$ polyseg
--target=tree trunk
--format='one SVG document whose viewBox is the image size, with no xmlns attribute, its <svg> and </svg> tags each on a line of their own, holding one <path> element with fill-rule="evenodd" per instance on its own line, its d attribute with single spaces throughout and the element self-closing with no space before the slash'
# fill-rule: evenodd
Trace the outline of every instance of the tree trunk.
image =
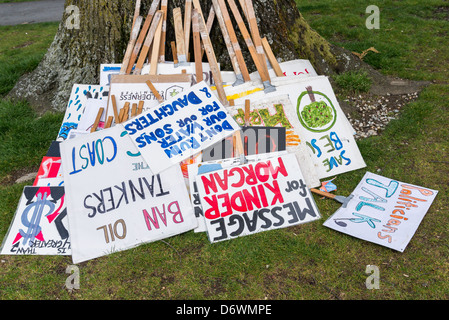
<svg viewBox="0 0 449 320">
<path fill-rule="evenodd" d="M 66 0 L 65 7 L 74 6 L 79 9 L 79 28 L 68 28 L 68 23 L 74 22 L 76 11 L 65 12 L 54 40 L 39 66 L 31 73 L 23 76 L 8 95 L 13 98 L 27 99 L 38 112 L 54 109 L 61 111 L 65 109 L 73 84 L 98 84 L 100 63 L 121 63 L 129 40 L 135 7 L 135 1 L 101 0 Z M 309 26 L 298 10 L 294 0 L 253 0 L 254 9 L 261 36 L 267 38 L 274 53 L 279 61 L 286 61 L 299 58 L 310 60 L 319 74 L 331 75 L 353 69 L 364 68 L 377 78 L 378 73 L 364 63 L 357 57 L 341 48 L 334 47 L 313 30 Z M 232 70 L 229 56 L 216 18 L 211 33 L 214 50 L 222 70 Z M 184 13 L 185 0 L 168 0 L 167 36 L 165 43 L 167 61 L 172 60 L 170 44 L 175 39 L 173 21 L 173 8 L 180 7 Z M 251 57 L 228 6 L 229 13 L 233 22 L 249 71 L 255 71 Z M 206 20 L 213 2 L 209 0 L 199 0 Z M 140 14 L 145 18 L 153 0 L 142 0 Z"/>
</svg>

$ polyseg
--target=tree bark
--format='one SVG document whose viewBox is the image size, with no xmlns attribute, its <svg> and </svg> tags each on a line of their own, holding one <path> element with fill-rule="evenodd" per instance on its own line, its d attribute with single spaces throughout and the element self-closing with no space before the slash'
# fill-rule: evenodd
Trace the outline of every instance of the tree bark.
<svg viewBox="0 0 449 320">
<path fill-rule="evenodd" d="M 79 28 L 68 29 L 67 22 L 74 18 L 74 12 L 64 12 L 58 31 L 47 53 L 39 65 L 32 73 L 24 75 L 7 96 L 14 98 L 25 99 L 39 112 L 50 110 L 64 111 L 74 83 L 95 84 L 99 82 L 99 69 L 101 63 L 121 63 L 129 40 L 135 7 L 135 1 L 103 0 L 66 0 L 65 7 L 74 6 L 79 9 Z M 354 69 L 365 69 L 379 81 L 383 79 L 380 74 L 361 61 L 358 57 L 343 49 L 333 46 L 311 28 L 300 13 L 294 0 L 253 0 L 254 9 L 261 37 L 267 37 L 274 54 L 280 62 L 299 58 L 310 60 L 319 74 L 330 75 Z M 216 18 L 210 34 L 216 56 L 222 70 L 232 70 L 230 59 Z M 185 0 L 168 0 L 167 33 L 165 44 L 167 62 L 172 59 L 170 43 L 175 40 L 172 9 L 179 6 L 184 14 Z M 228 7 L 229 13 L 233 22 L 249 71 L 255 70 L 250 54 L 232 14 Z M 140 13 L 145 19 L 153 0 L 142 0 Z M 199 0 L 206 20 L 213 2 L 209 0 Z"/>
</svg>

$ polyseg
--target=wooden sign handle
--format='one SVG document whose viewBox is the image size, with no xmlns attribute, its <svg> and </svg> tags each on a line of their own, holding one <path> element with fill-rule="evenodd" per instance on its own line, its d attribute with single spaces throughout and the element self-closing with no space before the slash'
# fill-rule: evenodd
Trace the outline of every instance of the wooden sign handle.
<svg viewBox="0 0 449 320">
<path fill-rule="evenodd" d="M 120 74 L 125 74 L 128 67 L 128 66 L 131 56 L 140 28 L 143 18 L 142 16 L 138 16 L 136 19 L 134 26 L 132 30 L 128 44 L 122 64 L 120 72 Z"/>
<path fill-rule="evenodd" d="M 192 28 L 193 38 L 194 54 L 195 66 L 196 82 L 198 83 L 202 81 L 203 81 L 202 57 L 201 41 L 200 37 L 199 28 L 199 20 L 198 11 L 193 9 L 192 14 Z"/>
</svg>

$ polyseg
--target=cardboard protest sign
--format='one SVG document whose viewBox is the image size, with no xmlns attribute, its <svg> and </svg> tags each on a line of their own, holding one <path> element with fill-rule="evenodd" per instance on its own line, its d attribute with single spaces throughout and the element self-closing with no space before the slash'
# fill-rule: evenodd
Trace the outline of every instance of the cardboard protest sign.
<svg viewBox="0 0 449 320">
<path fill-rule="evenodd" d="M 152 171 L 158 173 L 198 153 L 208 147 L 241 129 L 203 80 L 186 91 L 135 118 L 123 123 L 123 127 L 126 129 Z"/>
<path fill-rule="evenodd" d="M 193 230 L 196 232 L 202 232 L 206 231 L 205 221 L 197 185 L 196 181 L 196 177 L 200 174 L 211 172 L 234 166 L 241 164 L 241 160 L 239 157 L 233 158 L 230 157 L 222 159 L 205 161 L 191 164 L 187 166 L 189 181 L 189 189 L 191 201 L 195 215 L 198 221 L 198 227 Z M 284 150 L 280 152 L 265 153 L 259 154 L 254 154 L 246 157 L 245 160 L 247 163 L 251 163 L 287 154 Z"/>
<path fill-rule="evenodd" d="M 314 76 L 318 76 L 310 61 L 305 59 L 297 59 L 278 63 L 282 71 L 284 76 L 296 76 L 301 77 Z M 259 72 L 250 73 L 251 79 L 255 79 L 260 78 Z M 269 74 L 271 79 L 276 77 L 275 71 L 273 69 L 269 69 Z"/>
<path fill-rule="evenodd" d="M 436 196 L 438 191 L 398 181 L 368 172 L 367 172 L 350 196 L 349 201 L 334 213 L 323 225 L 343 233 L 399 251 L 403 252 L 413 236 Z"/>
<path fill-rule="evenodd" d="M 283 127 L 258 127 L 252 126 L 250 127 L 242 127 L 241 137 L 244 154 L 245 156 L 266 153 L 282 151 L 286 150 L 286 129 Z M 228 137 L 220 142 L 202 151 L 202 161 L 218 160 L 220 159 L 237 157 L 234 153 L 236 147 L 232 137 Z"/>
<path fill-rule="evenodd" d="M 316 220 L 320 218 L 319 212 L 312 196 L 306 185 L 296 158 L 292 153 L 286 155 L 224 169 L 199 175 L 196 180 L 209 240 L 213 243 L 260 232 L 292 226 Z"/>
<path fill-rule="evenodd" d="M 69 132 L 73 129 L 77 129 L 81 118 L 85 110 L 86 104 L 87 99 L 91 98 L 96 99 L 108 99 L 108 88 L 100 85 L 74 84 L 72 88 L 71 94 L 67 105 L 64 117 L 60 130 L 56 139 L 58 141 L 62 141 L 68 138 Z"/>
<path fill-rule="evenodd" d="M 323 76 L 300 78 L 302 77 L 291 76 L 274 78 L 271 84 L 276 85 L 276 92 L 265 94 L 262 99 L 284 95 L 288 95 L 292 106 L 289 110 L 299 122 L 298 130 L 299 134 L 307 145 L 307 150 L 313 160 L 319 180 L 350 171 L 359 169 L 366 166 L 353 135 L 354 131 L 339 104 L 328 78 Z M 257 93 L 246 98 L 253 100 L 263 96 Z M 242 101 L 236 101 L 237 106 Z"/>
<path fill-rule="evenodd" d="M 188 63 L 184 65 L 176 65 L 174 62 L 167 62 L 162 63 L 158 63 L 157 74 L 164 75 L 182 74 L 184 72 L 192 75 L 192 81 L 191 85 L 197 84 L 196 78 L 195 67 L 195 63 Z M 112 76 L 120 74 L 121 64 L 101 64 L 100 71 L 100 85 L 106 86 L 110 85 Z M 210 85 L 214 84 L 209 63 L 202 63 L 203 77 L 204 81 Z M 145 75 L 149 74 L 150 68 L 150 64 L 144 64 L 142 70 L 141 75 Z"/>
<path fill-rule="evenodd" d="M 12 222 L 0 248 L 0 253 L 7 255 L 71 255 L 71 243 L 68 230 L 68 223 L 64 187 L 57 186 L 43 187 L 25 186 Z"/>
<path fill-rule="evenodd" d="M 306 183 L 309 187 L 315 187 L 321 185 L 313 161 L 307 150 L 306 142 L 300 130 L 300 123 L 296 115 L 288 95 L 270 96 L 264 94 L 261 99 L 258 94 L 250 95 L 259 99 L 250 99 L 249 118 L 249 124 L 254 127 L 260 126 L 265 127 L 281 127 L 286 129 L 286 150 L 291 153 L 295 154 L 297 158 L 305 179 Z M 236 105 L 227 108 L 229 112 L 236 120 L 236 122 L 242 126 L 245 124 L 245 104 L 238 100 Z"/>
<path fill-rule="evenodd" d="M 142 113 L 160 104 L 157 96 L 152 91 L 146 82 L 150 81 L 163 101 L 168 100 L 180 93 L 187 91 L 191 86 L 191 75 L 183 74 L 178 75 L 112 75 L 111 82 L 109 91 L 110 97 L 108 101 L 108 105 L 106 115 L 106 119 L 110 116 L 114 116 L 115 123 L 120 122 L 115 118 L 112 96 L 114 96 L 116 103 L 117 113 L 128 103 L 129 105 L 138 104 L 141 100 L 143 103 Z"/>
<path fill-rule="evenodd" d="M 125 250 L 142 244 L 162 239 L 194 229 L 197 225 L 184 180 L 179 166 L 174 166 L 157 175 L 153 175 L 123 127 L 117 126 L 65 141 L 61 145 L 61 154 L 63 165 L 72 243 L 72 257 L 74 264 L 118 251 Z"/>
</svg>

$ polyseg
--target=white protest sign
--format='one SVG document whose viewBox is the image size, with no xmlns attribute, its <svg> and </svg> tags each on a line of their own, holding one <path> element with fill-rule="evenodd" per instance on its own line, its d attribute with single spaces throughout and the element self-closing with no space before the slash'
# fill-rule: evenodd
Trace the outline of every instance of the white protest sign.
<svg viewBox="0 0 449 320">
<path fill-rule="evenodd" d="M 273 79 L 272 84 L 276 86 L 276 92 L 265 94 L 264 99 L 281 95 L 288 95 L 293 107 L 293 111 L 300 124 L 298 128 L 301 138 L 307 145 L 307 149 L 314 163 L 319 179 L 326 178 L 350 171 L 359 169 L 366 166 L 353 135 L 354 131 L 339 104 L 328 78 L 324 76 L 300 78 L 292 75 L 291 77 L 280 77 Z M 257 99 L 261 95 L 257 93 L 247 99 Z M 242 103 L 236 100 L 235 104 Z"/>
<path fill-rule="evenodd" d="M 350 196 L 349 201 L 334 213 L 323 225 L 343 233 L 399 251 L 403 252 L 413 236 L 436 196 L 438 191 L 398 181 L 367 172 Z"/>
<path fill-rule="evenodd" d="M 204 81 L 191 87 L 191 89 L 126 122 L 123 125 L 153 172 L 157 173 L 194 155 L 241 129 L 210 89 Z"/>
<path fill-rule="evenodd" d="M 157 74 L 165 75 L 186 73 L 192 75 L 192 81 L 191 85 L 197 84 L 196 77 L 196 71 L 194 63 L 189 63 L 185 65 L 176 65 L 172 62 L 165 62 L 163 63 L 158 63 Z M 100 71 L 100 85 L 109 86 L 113 75 L 118 75 L 122 66 L 121 64 L 101 64 Z M 202 63 L 203 79 L 210 85 L 214 84 L 209 63 Z M 143 69 L 142 67 L 141 75 L 145 75 L 149 74 L 150 68 L 150 64 L 144 64 Z"/>
<path fill-rule="evenodd" d="M 227 159 L 213 160 L 190 164 L 187 167 L 188 172 L 190 196 L 195 215 L 198 221 L 198 227 L 193 231 L 198 232 L 202 232 L 206 231 L 206 227 L 203 212 L 196 182 L 196 178 L 198 175 L 227 168 L 234 166 L 239 165 L 241 160 L 240 158 L 225 158 Z M 266 153 L 247 156 L 244 158 L 248 163 L 252 163 L 258 161 L 286 154 L 285 150 L 280 152 Z"/>
<path fill-rule="evenodd" d="M 62 141 L 68 138 L 70 131 L 77 129 L 81 118 L 85 110 L 87 99 L 91 98 L 96 99 L 106 99 L 107 101 L 109 87 L 99 85 L 77 84 L 73 84 L 71 94 L 67 105 L 63 121 L 60 130 L 56 139 L 58 141 Z"/>
<path fill-rule="evenodd" d="M 320 218 L 319 212 L 312 196 L 305 183 L 295 155 L 289 154 L 281 156 L 198 175 L 196 180 L 204 215 L 209 240 L 213 243 L 260 232 L 292 226 L 316 220 Z"/>
<path fill-rule="evenodd" d="M 305 179 L 306 183 L 309 187 L 316 187 L 321 185 L 313 160 L 307 150 L 306 142 L 300 129 L 301 125 L 297 117 L 288 95 L 287 94 L 262 98 L 258 95 L 259 100 L 255 99 L 250 99 L 249 117 L 248 121 L 251 126 L 282 127 L 286 128 L 286 150 L 291 153 L 295 154 L 297 158 Z M 235 118 L 237 123 L 242 126 L 245 124 L 245 106 L 238 101 L 235 106 L 227 107 L 230 114 Z M 254 98 L 256 95 L 252 95 Z"/>
<path fill-rule="evenodd" d="M 64 187 L 58 186 L 43 187 L 35 186 L 26 186 L 24 189 L 11 225 L 0 249 L 0 254 L 9 255 L 71 255 L 71 244 L 68 229 L 68 223 L 65 196 Z"/>
<path fill-rule="evenodd" d="M 186 187 L 179 166 L 173 166 L 159 175 L 153 175 L 122 126 L 118 125 L 113 127 L 65 141 L 61 145 L 61 156 L 63 161 L 64 177 L 72 243 L 72 257 L 74 264 L 118 251 L 125 250 L 142 244 L 166 238 L 194 229 L 197 225 Z"/>
<path fill-rule="evenodd" d="M 100 120 L 97 127 L 103 129 L 106 121 L 107 99 L 94 99 L 88 98 L 85 104 L 85 110 L 82 116 L 81 116 L 79 124 L 76 130 L 81 131 L 89 132 L 94 124 L 97 117 L 98 113 L 101 108 L 104 110 L 101 116 Z"/>
</svg>

